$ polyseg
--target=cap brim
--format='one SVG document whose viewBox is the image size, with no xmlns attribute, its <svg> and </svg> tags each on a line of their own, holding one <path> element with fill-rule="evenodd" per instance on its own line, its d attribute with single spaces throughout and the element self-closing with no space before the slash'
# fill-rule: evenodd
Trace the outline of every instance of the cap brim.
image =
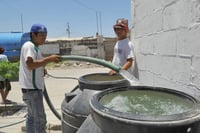
<svg viewBox="0 0 200 133">
<path fill-rule="evenodd" d="M 123 28 L 123 26 L 119 25 L 115 25 L 112 27 L 117 28 Z"/>
</svg>

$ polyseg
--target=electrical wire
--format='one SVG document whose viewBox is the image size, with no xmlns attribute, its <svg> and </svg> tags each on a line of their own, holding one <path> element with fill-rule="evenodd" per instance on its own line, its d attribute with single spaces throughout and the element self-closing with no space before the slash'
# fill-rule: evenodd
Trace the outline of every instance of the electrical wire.
<svg viewBox="0 0 200 133">
<path fill-rule="evenodd" d="M 90 7 L 82 2 L 81 2 L 78 0 L 72 0 L 72 1 L 81 6 L 89 10 L 90 10 L 96 14 L 96 18 L 97 28 L 97 33 L 99 33 L 99 22 L 100 24 L 100 34 L 102 34 L 102 29 L 101 16 L 101 11 L 99 11 L 91 7 Z"/>
<path fill-rule="evenodd" d="M 81 6 L 88 9 L 89 10 L 94 11 L 92 12 L 97 12 L 97 10 L 88 6 L 85 4 L 77 0 L 72 0 L 72 1 Z"/>
</svg>

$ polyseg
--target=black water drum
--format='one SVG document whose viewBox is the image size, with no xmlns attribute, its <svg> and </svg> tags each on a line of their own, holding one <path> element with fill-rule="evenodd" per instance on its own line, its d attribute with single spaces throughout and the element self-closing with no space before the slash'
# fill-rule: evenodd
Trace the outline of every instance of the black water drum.
<svg viewBox="0 0 200 133">
<path fill-rule="evenodd" d="M 85 128 L 79 128 L 84 130 L 80 131 L 78 133 L 140 133 L 200 133 L 200 112 L 199 101 L 193 97 L 182 92 L 177 91 L 165 88 L 152 87 L 144 86 L 128 86 L 130 87 L 115 88 L 109 89 L 101 92 L 93 96 L 90 102 L 92 120 L 90 119 L 87 123 L 95 122 L 96 126 L 90 127 L 86 124 Z"/>
<path fill-rule="evenodd" d="M 79 87 L 70 92 L 65 94 L 65 98 L 62 103 L 61 107 L 62 113 L 62 133 L 76 133 L 79 128 L 90 113 L 90 109 L 89 102 L 92 97 L 96 94 L 104 90 L 109 89 L 115 87 L 127 87 L 131 84 L 120 75 L 115 75 L 111 76 L 106 73 L 93 73 L 95 74 L 90 74 L 82 76 L 79 79 Z"/>
<path fill-rule="evenodd" d="M 110 75 L 107 74 L 109 73 L 93 73 L 95 74 L 90 74 L 82 76 L 79 79 L 79 85 L 81 90 L 87 89 L 91 90 L 95 90 L 99 91 L 104 90 L 110 88 L 124 86 L 130 86 L 130 83 L 126 80 L 120 75 L 119 74 L 110 76 Z"/>
</svg>

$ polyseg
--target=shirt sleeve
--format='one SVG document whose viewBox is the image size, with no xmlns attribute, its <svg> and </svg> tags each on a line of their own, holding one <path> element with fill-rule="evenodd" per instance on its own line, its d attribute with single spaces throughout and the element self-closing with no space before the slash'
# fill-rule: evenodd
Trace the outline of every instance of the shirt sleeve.
<svg viewBox="0 0 200 133">
<path fill-rule="evenodd" d="M 133 44 L 130 42 L 129 41 L 127 48 L 126 49 L 126 53 L 125 51 L 126 55 L 126 58 L 129 59 L 131 58 L 134 59 L 134 53 Z"/>
<path fill-rule="evenodd" d="M 36 59 L 36 55 L 34 47 L 35 46 L 27 45 L 24 47 L 24 57 L 26 62 L 29 56 L 30 57 L 34 60 Z"/>
</svg>

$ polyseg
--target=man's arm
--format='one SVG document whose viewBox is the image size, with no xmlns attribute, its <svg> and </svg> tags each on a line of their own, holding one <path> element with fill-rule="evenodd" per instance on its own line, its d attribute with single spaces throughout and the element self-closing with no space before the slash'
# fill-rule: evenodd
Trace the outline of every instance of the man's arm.
<svg viewBox="0 0 200 133">
<path fill-rule="evenodd" d="M 127 70 L 132 66 L 133 60 L 134 59 L 131 58 L 127 59 L 126 63 L 121 67 L 121 69 L 126 70 Z"/>
<path fill-rule="evenodd" d="M 60 56 L 56 55 L 53 55 L 46 57 L 42 59 L 36 60 L 34 60 L 30 57 L 29 56 L 26 62 L 27 66 L 29 70 L 32 70 L 39 67 L 44 66 L 49 63 L 52 62 L 56 62 L 56 63 L 60 61 Z"/>
</svg>

